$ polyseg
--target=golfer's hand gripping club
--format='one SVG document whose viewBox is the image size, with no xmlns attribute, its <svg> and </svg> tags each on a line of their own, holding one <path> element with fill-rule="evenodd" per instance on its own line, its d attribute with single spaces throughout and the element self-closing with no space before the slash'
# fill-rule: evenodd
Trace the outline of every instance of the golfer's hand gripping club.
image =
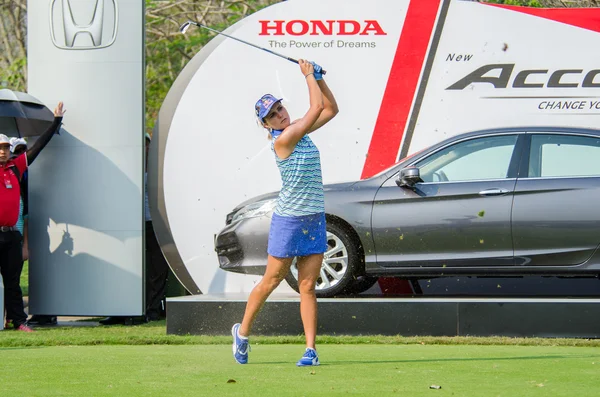
<svg viewBox="0 0 600 397">
<path fill-rule="evenodd" d="M 298 64 L 298 60 L 278 53 L 268 49 L 264 48 L 243 40 L 226 34 L 219 31 L 206 26 L 194 21 L 189 20 L 181 25 L 180 29 L 179 29 L 181 33 L 185 34 L 191 25 L 206 29 L 213 32 L 224 36 L 253 47 L 267 52 L 295 63 Z M 326 71 L 321 68 L 320 72 L 316 72 L 322 75 L 326 75 Z"/>
</svg>

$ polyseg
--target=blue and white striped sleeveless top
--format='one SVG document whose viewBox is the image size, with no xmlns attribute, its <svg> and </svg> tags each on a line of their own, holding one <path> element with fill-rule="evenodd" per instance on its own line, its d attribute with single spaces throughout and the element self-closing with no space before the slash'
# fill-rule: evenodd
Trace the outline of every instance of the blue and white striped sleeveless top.
<svg viewBox="0 0 600 397">
<path fill-rule="evenodd" d="M 275 154 L 276 162 L 282 178 L 282 187 L 278 198 L 278 202 L 274 212 L 281 216 L 305 216 L 324 212 L 324 198 L 320 157 L 319 151 L 310 138 L 306 135 L 299 141 L 291 155 L 285 159 L 281 159 L 276 155 L 274 147 L 275 141 L 282 131 L 275 130 L 271 132 L 274 138 L 271 144 L 271 149 Z"/>
</svg>

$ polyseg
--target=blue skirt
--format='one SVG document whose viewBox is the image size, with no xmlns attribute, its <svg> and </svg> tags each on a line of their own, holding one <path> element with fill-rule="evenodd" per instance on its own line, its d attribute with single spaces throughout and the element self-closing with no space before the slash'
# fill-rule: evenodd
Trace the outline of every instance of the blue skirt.
<svg viewBox="0 0 600 397">
<path fill-rule="evenodd" d="M 286 258 L 316 254 L 321 254 L 327 251 L 326 223 L 325 214 L 321 213 L 303 216 L 289 217 L 281 216 L 273 213 L 269 234 L 268 247 L 267 251 L 272 256 L 280 258 Z"/>
</svg>

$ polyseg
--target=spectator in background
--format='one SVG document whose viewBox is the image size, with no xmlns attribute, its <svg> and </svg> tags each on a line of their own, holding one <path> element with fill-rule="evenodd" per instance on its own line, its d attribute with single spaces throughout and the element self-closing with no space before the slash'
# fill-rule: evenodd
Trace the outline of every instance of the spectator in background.
<svg viewBox="0 0 600 397">
<path fill-rule="evenodd" d="M 23 236 L 23 261 L 29 260 L 28 259 L 29 250 L 28 252 L 28 170 L 24 172 L 21 182 L 21 188 L 23 203 L 23 219 L 16 224 L 19 229 L 22 221 L 22 226 L 20 230 Z M 49 315 L 34 315 L 26 322 L 30 325 L 57 325 L 57 316 Z M 17 157 L 27 150 L 27 142 L 22 138 L 11 138 L 11 150 L 13 157 Z"/>
<path fill-rule="evenodd" d="M 15 226 L 22 236 L 22 258 L 23 263 L 28 260 L 28 244 L 27 221 L 28 210 L 27 203 L 27 197 L 28 193 L 27 186 L 27 179 L 28 171 L 26 170 L 23 174 L 20 181 L 20 192 L 21 194 L 18 220 Z M 14 137 L 9 139 L 10 143 L 11 159 L 14 159 L 25 152 L 27 148 L 27 144 L 25 140 L 26 139 Z M 14 327 L 13 320 L 6 315 L 4 328 L 6 329 Z M 21 278 L 21 272 L 18 277 Z"/>
<path fill-rule="evenodd" d="M 27 317 L 24 310 L 22 292 L 20 286 L 20 276 L 23 264 L 23 248 L 22 243 L 23 237 L 16 226 L 21 210 L 21 189 L 20 184 L 21 178 L 29 166 L 47 144 L 55 133 L 60 127 L 64 113 L 63 103 L 59 102 L 54 111 L 54 121 L 49 127 L 26 152 L 14 158 L 10 159 L 10 139 L 5 135 L 0 133 L 0 172 L 1 176 L 0 183 L 0 270 L 4 284 L 4 298 L 7 315 L 13 322 L 15 330 L 27 332 L 34 332 L 26 323 Z"/>
<path fill-rule="evenodd" d="M 20 181 L 21 197 L 21 203 L 20 216 L 16 226 L 23 236 L 23 250 L 22 248 L 23 261 L 27 261 L 29 252 L 28 249 L 28 169 L 23 174 Z M 27 143 L 24 138 L 10 138 L 11 146 L 11 158 L 14 159 L 27 151 Z"/>
<path fill-rule="evenodd" d="M 147 182 L 148 154 L 151 141 L 151 137 L 147 132 L 145 135 L 145 148 L 146 152 L 144 177 L 145 181 L 145 231 L 146 253 L 146 315 L 147 321 L 155 321 L 165 317 L 165 309 L 166 290 L 169 267 L 163 255 L 159 244 L 156 238 L 154 230 L 149 206 Z"/>
<path fill-rule="evenodd" d="M 168 274 L 168 265 L 163 255 L 155 235 L 153 227 L 148 198 L 147 179 L 147 175 L 148 153 L 151 140 L 151 136 L 147 132 L 145 135 L 145 163 L 144 186 L 145 226 L 146 259 L 145 268 L 145 281 L 146 299 L 145 322 L 159 320 L 165 316 L 165 303 L 166 289 Z M 98 321 L 103 325 L 126 324 L 133 324 L 133 318 L 125 316 L 112 316 Z"/>
</svg>

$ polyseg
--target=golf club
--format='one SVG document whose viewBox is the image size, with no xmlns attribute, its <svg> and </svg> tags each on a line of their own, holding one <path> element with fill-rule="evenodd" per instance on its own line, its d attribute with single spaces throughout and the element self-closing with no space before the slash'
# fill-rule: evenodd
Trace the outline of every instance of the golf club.
<svg viewBox="0 0 600 397">
<path fill-rule="evenodd" d="M 242 43 L 267 52 L 295 63 L 298 64 L 298 60 L 278 53 L 268 49 L 264 48 L 243 40 L 226 34 L 219 31 L 206 26 L 194 21 L 189 20 L 180 26 L 179 30 L 184 35 L 191 25 L 194 25 L 224 36 L 240 42 Z M 322 70 L 321 74 L 325 75 L 327 71 Z"/>
</svg>

